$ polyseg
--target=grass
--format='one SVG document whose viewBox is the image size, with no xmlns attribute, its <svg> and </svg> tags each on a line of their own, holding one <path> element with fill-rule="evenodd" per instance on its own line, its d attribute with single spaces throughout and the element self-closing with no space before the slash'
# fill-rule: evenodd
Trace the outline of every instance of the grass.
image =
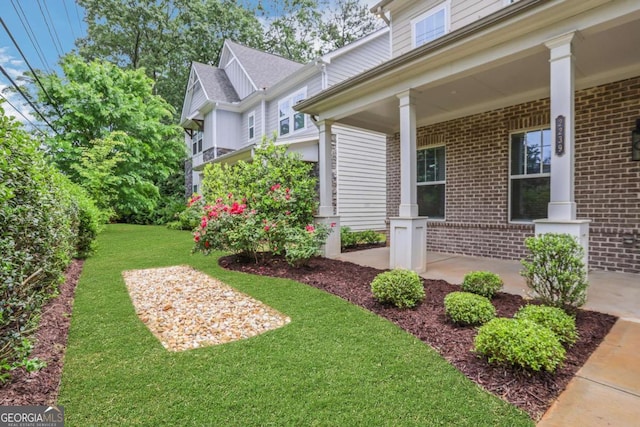
<svg viewBox="0 0 640 427">
<path fill-rule="evenodd" d="M 223 425 L 227 426 L 310 425 L 383 425 L 530 426 L 534 424 L 525 413 L 484 391 L 457 371 L 429 347 L 391 323 L 329 294 L 296 282 L 226 271 L 217 266 L 216 257 L 190 254 L 191 242 L 189 233 L 157 227 L 110 225 L 100 237 L 98 253 L 87 260 L 77 289 L 59 400 L 65 407 L 66 425 Z M 290 325 L 253 338 L 223 345 L 176 353 L 167 352 L 135 314 L 121 275 L 123 270 L 188 264 L 258 299 L 291 317 Z"/>
</svg>

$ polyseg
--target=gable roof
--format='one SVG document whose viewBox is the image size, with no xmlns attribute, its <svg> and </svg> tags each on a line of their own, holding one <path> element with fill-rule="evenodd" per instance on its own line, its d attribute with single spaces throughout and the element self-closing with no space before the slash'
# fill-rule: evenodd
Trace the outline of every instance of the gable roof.
<svg viewBox="0 0 640 427">
<path fill-rule="evenodd" d="M 239 102 L 240 99 L 237 93 L 224 70 L 213 66 L 193 61 L 193 67 L 208 99 L 213 101 L 234 102 Z"/>
<path fill-rule="evenodd" d="M 268 53 L 252 48 L 247 47 L 227 39 L 225 43 L 239 62 L 258 90 L 270 87 L 294 73 L 305 65 L 277 55 Z"/>
</svg>

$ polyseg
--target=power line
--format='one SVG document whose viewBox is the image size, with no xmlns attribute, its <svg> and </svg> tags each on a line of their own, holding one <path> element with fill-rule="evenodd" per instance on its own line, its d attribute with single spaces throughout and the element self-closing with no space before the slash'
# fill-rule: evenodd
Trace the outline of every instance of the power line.
<svg viewBox="0 0 640 427">
<path fill-rule="evenodd" d="M 79 26 L 79 30 L 81 33 L 82 29 L 82 22 L 80 18 L 79 12 L 78 11 L 79 7 L 76 1 L 75 13 L 78 21 Z"/>
<path fill-rule="evenodd" d="M 64 49 L 61 42 L 53 19 L 48 8 L 46 1 L 43 3 L 45 10 L 50 22 L 56 39 L 60 47 L 60 51 L 64 53 Z M 40 0 L 38 0 L 39 3 Z"/>
<path fill-rule="evenodd" d="M 0 16 L 0 23 L 8 35 L 27 65 L 33 76 L 40 87 L 49 101 L 50 105 L 54 107 L 60 116 L 62 116 L 62 114 L 43 85 L 36 72 L 32 67 L 25 55 L 13 36 L 11 32 L 6 25 L 3 19 Z"/>
<path fill-rule="evenodd" d="M 44 116 L 35 105 L 16 83 L 6 71 L 2 65 L 0 65 L 0 72 L 10 81 L 13 86 L 21 95 L 27 102 L 32 108 L 36 112 L 37 112 L 40 117 L 55 133 L 59 135 L 59 133 Z"/>
<path fill-rule="evenodd" d="M 63 55 L 56 42 L 55 40 L 49 24 L 44 13 L 40 0 L 37 0 L 38 7 L 40 11 L 49 34 L 55 48 L 57 52 L 59 57 L 62 57 Z"/>
<path fill-rule="evenodd" d="M 9 99 L 0 93 L 0 97 L 12 107 L 14 111 L 15 111 L 23 117 L 25 121 L 29 123 L 32 127 L 45 137 L 47 137 L 47 135 L 32 122 L 15 106 L 9 101 Z"/>
<path fill-rule="evenodd" d="M 25 31 L 31 42 L 31 43 L 39 57 L 43 66 L 48 73 L 51 69 L 42 52 L 42 49 L 39 44 L 32 29 L 30 24 L 26 18 L 26 15 L 19 2 L 17 4 L 17 9 L 14 0 L 10 0 L 15 12 L 19 18 Z M 24 15 L 24 21 L 22 16 L 22 15 Z M 18 10 L 19 7 L 20 13 Z"/>
<path fill-rule="evenodd" d="M 72 26 L 70 17 L 66 3 L 66 0 L 63 0 L 63 4 L 68 23 L 69 23 L 69 27 L 71 31 L 73 37 L 75 42 L 76 37 L 73 28 L 73 24 Z"/>
</svg>

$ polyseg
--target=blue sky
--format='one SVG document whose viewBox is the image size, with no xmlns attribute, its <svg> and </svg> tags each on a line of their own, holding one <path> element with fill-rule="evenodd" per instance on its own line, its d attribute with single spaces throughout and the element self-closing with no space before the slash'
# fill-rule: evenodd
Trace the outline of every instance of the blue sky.
<svg viewBox="0 0 640 427">
<path fill-rule="evenodd" d="M 27 60 L 33 68 L 50 71 L 55 70 L 59 71 L 58 62 L 60 56 L 70 52 L 74 49 L 74 43 L 75 39 L 86 35 L 86 25 L 83 21 L 85 11 L 73 0 L 0 0 L 0 16 L 22 50 Z M 13 79 L 28 70 L 27 65 L 4 29 L 0 27 L 0 64 Z M 24 101 L 18 94 L 8 95 L 1 91 L 11 84 L 0 72 L 0 92 L 32 122 L 36 121 L 30 107 L 26 106 Z M 26 121 L 6 103 L 2 105 L 9 115 L 15 116 L 19 121 Z M 365 4 L 371 6 L 380 0 L 360 0 Z M 268 11 L 269 4 L 274 2 L 262 1 Z M 257 0 L 244 0 L 249 4 L 255 4 Z"/>
</svg>

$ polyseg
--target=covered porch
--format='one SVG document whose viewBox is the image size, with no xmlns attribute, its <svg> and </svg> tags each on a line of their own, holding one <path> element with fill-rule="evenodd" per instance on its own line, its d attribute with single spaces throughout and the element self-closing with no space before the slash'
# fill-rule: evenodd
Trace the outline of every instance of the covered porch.
<svg viewBox="0 0 640 427">
<path fill-rule="evenodd" d="M 637 190 L 625 185 L 627 177 L 638 175 L 638 162 L 631 162 L 630 132 L 640 111 L 638 97 L 632 95 L 640 75 L 640 58 L 636 52 L 640 39 L 640 4 L 632 1 L 550 1 L 522 0 L 352 78 L 298 104 L 295 109 L 313 115 L 320 128 L 320 218 L 337 224 L 331 200 L 331 171 L 329 163 L 331 126 L 341 123 L 388 134 L 387 207 L 390 247 L 385 268 L 408 268 L 420 272 L 438 267 L 426 255 L 427 250 L 518 259 L 524 254 L 524 236 L 552 232 L 574 234 L 585 250 L 585 263 L 596 262 L 598 268 L 640 273 L 636 237 L 639 233 L 636 200 Z M 439 218 L 425 214 L 418 197 L 418 149 L 443 146 L 447 153 L 438 153 L 447 172 L 433 180 L 442 186 L 442 212 Z M 549 141 L 541 143 L 540 168 L 533 173 L 513 160 L 513 135 L 541 131 Z M 548 180 L 547 195 L 540 212 L 514 215 L 518 199 L 525 199 L 524 191 L 513 183 L 525 178 Z M 335 256 L 339 253 L 328 244 L 325 256 Z M 613 212 L 610 199 L 623 199 Z M 610 101 L 603 108 L 599 96 Z M 624 170 L 606 176 L 618 167 Z M 523 165 L 530 159 L 524 154 Z"/>
<path fill-rule="evenodd" d="M 520 274 L 522 267 L 519 261 L 457 255 L 434 252 L 427 252 L 426 259 L 426 271 L 420 275 L 427 279 L 444 280 L 452 284 L 460 284 L 466 274 L 472 271 L 491 271 L 499 275 L 505 284 L 504 292 L 525 296 L 528 289 L 524 279 Z M 640 287 L 638 287 L 638 276 L 634 274 L 597 271 L 590 271 L 589 276 L 588 300 L 584 308 L 590 310 L 611 314 L 621 318 L 640 322 Z M 337 259 L 380 269 L 387 269 L 389 265 L 389 247 L 383 247 L 353 252 L 343 253 Z"/>
</svg>

